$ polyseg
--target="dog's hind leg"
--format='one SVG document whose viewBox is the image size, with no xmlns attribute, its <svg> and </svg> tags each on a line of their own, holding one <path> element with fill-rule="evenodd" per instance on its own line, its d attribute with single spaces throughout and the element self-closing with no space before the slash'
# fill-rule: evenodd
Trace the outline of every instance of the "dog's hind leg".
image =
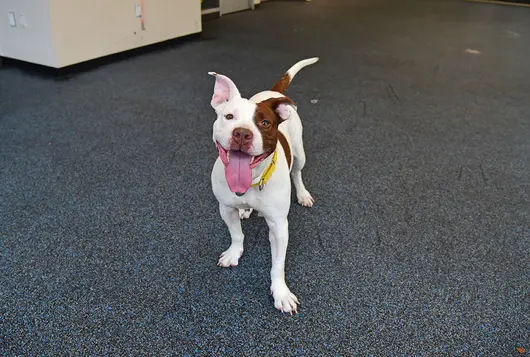
<svg viewBox="0 0 530 357">
<path fill-rule="evenodd" d="M 307 207 L 313 207 L 314 200 L 309 192 L 306 188 L 303 182 L 302 177 L 302 170 L 305 166 L 306 158 L 304 149 L 303 144 L 301 130 L 297 136 L 293 138 L 293 142 L 292 146 L 294 159 L 291 174 L 294 186 L 295 186 L 298 202 L 301 205 Z"/>
<path fill-rule="evenodd" d="M 253 209 L 251 208 L 249 209 L 239 209 L 239 215 L 240 219 L 246 219 L 250 218 L 251 213 L 252 215 Z"/>
</svg>

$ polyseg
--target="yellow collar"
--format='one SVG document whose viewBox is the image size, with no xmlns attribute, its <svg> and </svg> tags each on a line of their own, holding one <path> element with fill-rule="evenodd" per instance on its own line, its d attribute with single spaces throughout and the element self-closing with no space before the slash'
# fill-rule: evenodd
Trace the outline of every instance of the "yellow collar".
<svg viewBox="0 0 530 357">
<path fill-rule="evenodd" d="M 259 191 L 263 190 L 264 186 L 270 178 L 275 170 L 277 157 L 278 153 L 277 147 L 273 154 L 273 156 L 271 162 L 267 167 L 263 173 L 260 179 L 257 183 L 252 184 L 251 187 L 254 187 L 259 186 Z"/>
</svg>

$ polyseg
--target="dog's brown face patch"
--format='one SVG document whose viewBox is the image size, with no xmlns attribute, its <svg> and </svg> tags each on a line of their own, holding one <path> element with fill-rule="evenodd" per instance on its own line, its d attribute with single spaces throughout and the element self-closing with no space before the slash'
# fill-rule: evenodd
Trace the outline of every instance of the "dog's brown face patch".
<svg viewBox="0 0 530 357">
<path fill-rule="evenodd" d="M 261 134 L 263 142 L 263 150 L 266 152 L 272 152 L 275 150 L 278 140 L 279 135 L 278 128 L 279 124 L 283 121 L 276 112 L 276 110 L 280 104 L 295 105 L 289 97 L 282 97 L 280 98 L 271 98 L 257 104 L 256 110 L 254 116 L 254 121 Z"/>
<path fill-rule="evenodd" d="M 260 132 L 262 137 L 263 143 L 263 150 L 266 152 L 273 152 L 276 147 L 278 136 L 278 126 L 281 122 L 279 116 L 273 111 L 271 107 L 263 103 L 258 103 L 254 117 L 254 121 Z"/>
</svg>

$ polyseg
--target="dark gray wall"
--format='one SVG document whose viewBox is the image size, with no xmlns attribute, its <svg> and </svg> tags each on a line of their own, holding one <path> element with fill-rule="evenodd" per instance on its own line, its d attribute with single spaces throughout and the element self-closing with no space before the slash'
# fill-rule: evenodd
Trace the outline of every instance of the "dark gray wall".
<svg viewBox="0 0 530 357">
<path fill-rule="evenodd" d="M 218 8 L 219 6 L 219 0 L 204 0 L 201 5 L 202 9 Z"/>
</svg>

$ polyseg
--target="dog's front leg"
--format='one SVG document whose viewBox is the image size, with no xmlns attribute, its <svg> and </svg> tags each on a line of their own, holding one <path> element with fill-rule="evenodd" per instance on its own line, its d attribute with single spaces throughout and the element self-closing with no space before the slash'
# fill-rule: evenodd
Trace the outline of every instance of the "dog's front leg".
<svg viewBox="0 0 530 357">
<path fill-rule="evenodd" d="M 238 209 L 230 207 L 220 203 L 219 207 L 221 216 L 228 228 L 231 236 L 231 244 L 227 251 L 222 253 L 217 264 L 223 267 L 236 266 L 238 265 L 238 261 L 243 252 L 243 247 L 244 235 L 242 231 L 240 218 Z"/>
<path fill-rule="evenodd" d="M 288 240 L 288 222 L 287 217 L 266 218 L 266 220 L 269 227 L 269 238 L 271 246 L 272 265 L 271 272 L 271 290 L 274 300 L 274 304 L 277 309 L 286 313 L 292 313 L 297 311 L 298 298 L 288 289 L 285 280 L 285 263 Z"/>
</svg>

